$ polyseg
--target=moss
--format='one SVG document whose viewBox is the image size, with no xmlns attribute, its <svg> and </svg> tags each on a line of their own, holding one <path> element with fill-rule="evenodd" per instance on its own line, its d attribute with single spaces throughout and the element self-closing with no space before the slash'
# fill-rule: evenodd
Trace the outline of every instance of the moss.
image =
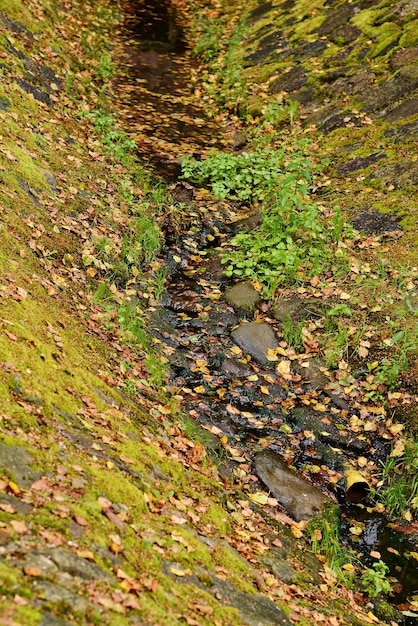
<svg viewBox="0 0 418 626">
<path fill-rule="evenodd" d="M 399 46 L 403 48 L 407 48 L 412 47 L 418 45 L 418 20 L 413 20 L 415 21 L 410 22 L 404 26 L 403 31 L 402 37 L 401 37 L 399 42 Z"/>
</svg>

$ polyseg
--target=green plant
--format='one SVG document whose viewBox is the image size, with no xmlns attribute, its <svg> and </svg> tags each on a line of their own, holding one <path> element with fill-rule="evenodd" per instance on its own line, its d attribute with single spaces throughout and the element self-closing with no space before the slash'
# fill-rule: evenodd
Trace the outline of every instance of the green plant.
<svg viewBox="0 0 418 626">
<path fill-rule="evenodd" d="M 381 476 L 377 488 L 374 493 L 374 497 L 385 506 L 387 513 L 394 518 L 410 518 L 418 516 L 418 441 L 414 440 L 408 440 L 402 445 L 394 448 L 382 465 Z"/>
<path fill-rule="evenodd" d="M 312 552 L 315 554 L 321 554 L 325 559 L 327 564 L 333 572 L 337 580 L 349 587 L 353 586 L 353 562 L 355 558 L 352 552 L 341 543 L 339 535 L 339 520 L 331 504 L 331 510 L 313 518 L 309 523 L 306 531 L 307 535 L 310 539 Z"/>
<path fill-rule="evenodd" d="M 289 314 L 283 318 L 282 322 L 283 338 L 286 343 L 291 346 L 297 351 L 303 350 L 302 332 L 304 325 L 304 321 L 295 322 Z"/>
<path fill-rule="evenodd" d="M 386 576 L 389 570 L 388 566 L 383 561 L 379 560 L 373 564 L 372 568 L 368 568 L 363 571 L 361 578 L 362 585 L 370 597 L 375 597 L 382 593 L 385 594 L 389 594 L 392 590 L 391 583 L 387 580 Z"/>
</svg>

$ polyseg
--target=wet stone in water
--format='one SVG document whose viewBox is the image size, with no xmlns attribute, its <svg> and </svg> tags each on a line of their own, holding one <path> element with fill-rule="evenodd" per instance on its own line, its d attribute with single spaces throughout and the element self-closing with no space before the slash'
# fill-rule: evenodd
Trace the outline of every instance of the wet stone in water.
<svg viewBox="0 0 418 626">
<path fill-rule="evenodd" d="M 250 281 L 239 283 L 226 290 L 225 295 L 225 299 L 234 309 L 243 311 L 244 312 L 252 312 L 258 305 L 261 301 L 261 296 L 254 288 Z"/>
<path fill-rule="evenodd" d="M 268 450 L 260 453 L 256 456 L 254 465 L 256 474 L 285 509 L 289 515 L 297 521 L 306 519 L 310 519 L 321 511 L 326 501 L 330 500 L 320 491 L 284 464 L 278 455 L 273 452 Z"/>
<path fill-rule="evenodd" d="M 253 322 L 251 323 L 245 323 L 231 333 L 232 340 L 244 351 L 250 354 L 256 360 L 262 364 L 268 365 L 267 355 L 269 350 L 275 350 L 279 345 L 277 338 L 272 328 L 266 323 L 261 323 Z"/>
</svg>

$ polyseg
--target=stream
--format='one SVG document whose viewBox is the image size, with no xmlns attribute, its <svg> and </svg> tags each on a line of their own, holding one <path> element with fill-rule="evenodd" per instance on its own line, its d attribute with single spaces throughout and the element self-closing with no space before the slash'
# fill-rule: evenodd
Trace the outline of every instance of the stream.
<svg viewBox="0 0 418 626">
<path fill-rule="evenodd" d="M 285 513 L 297 520 L 306 519 L 314 512 L 317 498 L 330 497 L 339 503 L 341 519 L 340 542 L 360 553 L 362 562 L 369 567 L 375 560 L 369 553 L 378 551 L 396 581 L 390 603 L 407 608 L 407 598 L 418 591 L 418 576 L 415 559 L 404 555 L 418 549 L 409 536 L 396 530 L 383 515 L 371 511 L 366 485 L 360 481 L 348 490 L 344 475 L 346 465 L 362 456 L 378 464 L 390 451 L 388 442 L 378 428 L 367 435 L 352 429 L 357 413 L 321 371 L 320 362 L 292 360 L 293 376 L 279 370 L 265 358 L 268 350 L 278 348 L 283 337 L 283 311 L 274 312 L 246 283 L 235 287 L 223 277 L 219 247 L 240 228 L 248 228 L 252 224 L 228 221 L 228 212 L 224 204 L 219 207 L 207 199 L 207 211 L 199 228 L 192 225 L 182 236 L 181 243 L 167 233 L 167 264 L 169 279 L 165 296 L 150 312 L 150 327 L 155 339 L 162 344 L 170 363 L 172 386 L 183 399 L 183 408 L 193 421 L 201 425 L 207 434 L 207 444 L 219 464 L 219 471 L 232 480 L 235 475 L 258 491 L 266 488 L 278 501 Z M 197 104 L 190 85 L 192 64 L 169 2 L 147 0 L 128 3 L 123 31 L 124 50 L 121 60 L 126 69 L 122 84 L 116 87 L 124 127 L 138 143 L 138 156 L 152 166 L 155 175 L 170 181 L 173 199 L 184 204 L 191 215 L 200 215 L 196 200 L 201 192 L 178 180 L 180 157 L 188 152 L 197 156 L 211 147 L 232 148 L 220 123 L 208 117 L 204 107 Z M 309 318 L 309 303 L 301 298 L 298 304 L 305 319 Z M 299 482 L 294 482 L 295 473 L 287 469 L 290 464 L 297 469 Z M 404 624 L 415 624 L 415 618 L 405 618 Z M 285 486 L 277 487 L 279 478 Z M 352 527 L 362 530 L 353 534 Z"/>
</svg>

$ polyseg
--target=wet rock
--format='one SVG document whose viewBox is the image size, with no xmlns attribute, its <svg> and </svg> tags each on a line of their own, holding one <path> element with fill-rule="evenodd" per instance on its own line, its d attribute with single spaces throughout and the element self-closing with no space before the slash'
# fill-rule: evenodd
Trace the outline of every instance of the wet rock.
<svg viewBox="0 0 418 626">
<path fill-rule="evenodd" d="M 418 46 L 414 47 L 400 50 L 395 53 L 390 59 L 390 64 L 392 68 L 397 69 L 404 67 L 409 64 L 414 62 L 418 57 Z"/>
<path fill-rule="evenodd" d="M 382 183 L 388 185 L 393 185 L 393 188 L 400 189 L 410 185 L 415 187 L 418 183 L 418 164 L 412 160 L 405 160 L 401 162 L 391 163 L 380 168 L 371 174 L 368 180 L 372 181 L 380 178 Z"/>
<path fill-rule="evenodd" d="M 253 374 L 254 372 L 250 365 L 242 362 L 235 358 L 232 358 L 227 360 L 223 363 L 221 368 L 223 372 L 232 378 L 244 378 Z"/>
<path fill-rule="evenodd" d="M 0 444 L 0 467 L 10 472 L 18 484 L 23 487 L 29 487 L 42 476 L 41 472 L 35 470 L 28 466 L 34 461 L 25 448 L 11 445 Z"/>
<path fill-rule="evenodd" d="M 360 124 L 359 118 L 353 113 L 341 112 L 342 113 L 337 113 L 327 116 L 325 120 L 320 124 L 319 128 L 324 134 L 328 134 L 334 130 L 340 128 L 347 127 L 359 126 Z"/>
<path fill-rule="evenodd" d="M 213 253 L 208 256 L 207 260 L 200 276 L 205 279 L 216 283 L 220 283 L 224 277 L 224 266 L 221 261 L 222 257 L 218 254 Z"/>
<path fill-rule="evenodd" d="M 298 475 L 283 462 L 278 455 L 271 451 L 267 450 L 260 453 L 256 456 L 254 463 L 255 472 L 260 479 L 289 514 L 297 521 L 305 519 L 310 519 L 315 515 L 319 513 L 328 499 L 321 491 L 309 483 L 302 477 Z"/>
<path fill-rule="evenodd" d="M 263 563 L 267 566 L 271 573 L 278 579 L 283 581 L 287 583 L 296 582 L 298 577 L 297 573 L 290 565 L 286 560 L 273 552 L 271 552 L 263 559 Z"/>
<path fill-rule="evenodd" d="M 48 581 L 36 581 L 34 584 L 34 590 L 40 593 L 43 598 L 46 602 L 55 604 L 62 603 L 81 613 L 84 613 L 92 608 L 93 606 L 90 602 L 74 593 L 67 588 Z"/>
<path fill-rule="evenodd" d="M 240 590 L 227 581 L 219 578 L 215 576 L 207 570 L 200 568 L 197 574 L 191 575 L 186 575 L 181 564 L 177 563 L 164 563 L 163 568 L 168 575 L 175 579 L 177 583 L 182 584 L 194 585 L 210 594 L 220 601 L 225 605 L 235 608 L 238 612 L 243 622 L 247 626 L 291 626 L 291 622 L 282 609 L 276 604 L 267 598 L 257 593 L 247 593 Z M 172 571 L 175 567 L 176 571 L 183 571 L 184 573 L 180 576 L 175 575 Z"/>
<path fill-rule="evenodd" d="M 250 12 L 250 19 L 254 20 L 255 21 L 259 19 L 264 15 L 272 10 L 273 7 L 272 2 L 268 1 L 258 6 Z"/>
<path fill-rule="evenodd" d="M 54 175 L 50 170 L 43 168 L 39 168 L 43 175 L 44 175 L 45 179 L 49 186 L 51 190 L 51 191 L 56 192 L 57 190 L 57 181 Z"/>
<path fill-rule="evenodd" d="M 47 106 L 51 106 L 52 102 L 48 94 L 43 91 L 37 87 L 24 80 L 21 78 L 17 78 L 15 81 L 18 86 L 24 91 L 29 94 L 33 95 L 35 99 L 47 105 Z"/>
<path fill-rule="evenodd" d="M 234 309 L 239 310 L 245 313 L 250 313 L 258 306 L 261 301 L 261 295 L 255 290 L 250 281 L 238 283 L 225 291 L 225 299 L 227 303 L 231 305 Z"/>
<path fill-rule="evenodd" d="M 212 577 L 213 586 L 208 591 L 227 604 L 237 609 L 242 619 L 247 626 L 291 626 L 291 622 L 282 609 L 276 604 L 267 598 L 258 594 L 245 593 L 237 589 L 230 583 L 216 577 Z"/>
<path fill-rule="evenodd" d="M 24 515 L 28 515 L 33 508 L 33 505 L 24 502 L 20 499 L 10 494 L 0 493 L 0 503 L 10 504 L 16 511 Z"/>
<path fill-rule="evenodd" d="M 55 574 L 58 570 L 57 566 L 49 557 L 44 554 L 40 552 L 31 552 L 20 564 L 22 568 L 35 568 L 39 570 L 42 576 L 49 576 Z"/>
<path fill-rule="evenodd" d="M 6 111 L 10 108 L 11 104 L 10 103 L 6 98 L 2 97 L 0 99 L 0 111 Z"/>
<path fill-rule="evenodd" d="M 326 46 L 325 42 L 321 41 L 315 41 L 301 48 L 300 52 L 296 56 L 297 60 L 301 61 L 313 58 L 322 55 L 327 46 Z"/>
<path fill-rule="evenodd" d="M 335 42 L 343 40 L 344 44 L 349 43 L 356 40 L 363 32 L 357 27 L 353 25 L 349 24 L 345 24 L 338 28 L 331 33 L 330 38 Z"/>
<path fill-rule="evenodd" d="M 220 336 L 225 334 L 225 329 L 237 325 L 238 320 L 233 312 L 223 307 L 215 305 L 209 310 L 207 319 L 196 319 L 191 321 L 190 325 L 194 328 L 202 328 L 210 335 Z"/>
<path fill-rule="evenodd" d="M 330 382 L 328 377 L 323 370 L 325 370 L 325 364 L 318 359 L 310 358 L 295 364 L 294 371 L 301 376 L 303 382 L 307 384 L 314 389 L 321 389 Z"/>
<path fill-rule="evenodd" d="M 312 32 L 318 33 L 319 36 L 327 35 L 336 29 L 341 26 L 354 14 L 355 10 L 355 5 L 344 3 L 330 10 L 326 18 L 322 24 Z"/>
<path fill-rule="evenodd" d="M 374 210 L 369 210 L 360 213 L 355 219 L 351 221 L 352 226 L 358 231 L 363 232 L 367 235 L 379 235 L 381 234 L 399 232 L 403 230 L 400 224 L 396 220 L 396 214 L 393 213 L 389 214 L 383 214 Z"/>
<path fill-rule="evenodd" d="M 266 323 L 260 323 L 254 322 L 252 323 L 245 323 L 231 333 L 231 338 L 243 351 L 248 353 L 261 364 L 268 365 L 267 354 L 269 349 L 274 350 L 278 347 L 279 343 L 275 334 L 271 327 Z"/>
<path fill-rule="evenodd" d="M 69 626 L 69 623 L 63 620 L 57 616 L 50 613 L 45 613 L 47 614 L 44 614 L 40 623 L 39 626 Z"/>
<path fill-rule="evenodd" d="M 294 294 L 289 297 L 282 297 L 276 300 L 270 311 L 272 318 L 282 322 L 290 318 L 294 321 L 297 322 L 317 317 L 322 317 L 329 306 L 324 302 L 315 298 L 300 298 Z"/>
<path fill-rule="evenodd" d="M 65 572 L 71 575 L 87 580 L 95 580 L 112 581 L 111 577 L 107 572 L 97 565 L 85 559 L 62 547 L 56 547 L 43 553 L 54 562 L 61 572 Z"/>
<path fill-rule="evenodd" d="M 400 98 L 409 94 L 414 90 L 418 88 L 418 66 L 409 66 L 402 68 L 388 81 L 379 85 L 360 95 L 359 99 L 362 103 L 366 111 L 378 109 Z"/>
<path fill-rule="evenodd" d="M 307 81 L 307 75 L 305 70 L 302 65 L 296 65 L 289 71 L 285 74 L 283 74 L 277 79 L 271 83 L 270 89 L 271 93 L 278 93 L 282 91 L 291 92 L 304 86 Z"/>
<path fill-rule="evenodd" d="M 364 169 L 377 162 L 387 157 L 386 153 L 381 152 L 372 154 L 366 157 L 357 157 L 348 161 L 337 166 L 337 168 L 340 173 L 345 175 L 359 170 Z"/>
<path fill-rule="evenodd" d="M 400 126 L 396 128 L 385 131 L 385 136 L 390 137 L 393 141 L 398 142 L 405 142 L 409 140 L 416 140 L 418 135 L 418 119 L 416 121 L 406 124 Z M 407 108 L 410 115 L 412 115 L 418 112 L 418 98 L 415 98 L 413 102 L 410 100 L 408 104 L 413 106 Z"/>
</svg>

